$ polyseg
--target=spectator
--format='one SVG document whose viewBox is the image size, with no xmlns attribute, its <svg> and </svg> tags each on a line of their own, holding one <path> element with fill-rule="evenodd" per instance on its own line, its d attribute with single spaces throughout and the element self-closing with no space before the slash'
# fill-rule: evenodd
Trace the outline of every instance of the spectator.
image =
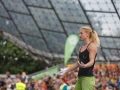
<svg viewBox="0 0 120 90">
<path fill-rule="evenodd" d="M 6 77 L 10 78 L 10 72 L 8 70 L 6 73 Z"/>
<path fill-rule="evenodd" d="M 67 85 L 63 79 L 60 79 L 60 90 L 67 90 L 68 86 Z"/>
<path fill-rule="evenodd" d="M 43 76 L 45 77 L 35 80 L 36 79 L 28 80 L 28 83 L 24 84 L 24 78 L 20 78 L 24 76 L 24 74 L 21 75 L 19 74 L 16 75 L 13 80 L 8 76 L 10 75 L 6 75 L 6 78 L 3 80 L 4 79 L 0 78 L 0 88 L 5 90 L 15 90 L 15 86 L 16 87 L 18 83 L 22 83 L 22 85 L 26 87 L 26 90 L 66 90 L 67 87 L 67 90 L 74 90 L 74 89 L 76 82 L 77 75 L 78 69 L 74 70 L 68 73 L 61 79 L 60 76 L 54 74 L 54 75 L 52 78 L 50 75 L 46 74 Z M 119 68 L 118 64 L 114 69 L 108 68 L 106 64 L 104 68 L 101 64 L 102 71 L 101 69 L 98 69 L 100 68 L 94 67 L 93 74 L 94 72 L 95 82 L 94 90 L 120 90 L 120 80 L 119 71 L 118 73 L 119 69 Z M 100 71 L 101 70 L 101 73 L 105 72 L 101 76 Z M 15 82 L 12 82 L 13 81 Z"/>
<path fill-rule="evenodd" d="M 0 79 L 0 89 L 4 88 L 6 84 L 2 79 L 1 77 Z"/>
<path fill-rule="evenodd" d="M 12 82 L 11 78 L 7 75 L 5 79 L 5 83 L 7 84 L 8 82 Z"/>
<path fill-rule="evenodd" d="M 25 72 L 22 72 L 22 76 L 21 76 L 25 83 L 27 83 L 28 82 L 27 77 Z"/>
<path fill-rule="evenodd" d="M 24 84 L 24 80 L 22 79 L 23 80 L 17 79 L 16 88 L 16 90 L 25 90 L 26 89 L 26 85 Z"/>
<path fill-rule="evenodd" d="M 33 90 L 33 89 L 30 82 L 28 82 L 26 86 L 26 90 Z"/>
</svg>

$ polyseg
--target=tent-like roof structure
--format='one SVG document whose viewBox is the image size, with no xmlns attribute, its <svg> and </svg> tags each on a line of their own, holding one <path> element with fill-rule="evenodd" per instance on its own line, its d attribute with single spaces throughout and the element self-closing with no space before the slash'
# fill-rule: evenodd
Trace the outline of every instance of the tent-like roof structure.
<svg viewBox="0 0 120 90">
<path fill-rule="evenodd" d="M 118 0 L 0 0 L 0 27 L 1 35 L 7 38 L 12 42 L 31 54 L 31 55 L 37 59 L 42 60 L 46 60 L 46 62 L 50 62 L 50 61 L 59 63 L 59 59 L 57 61 L 56 58 L 60 58 L 64 59 L 64 46 L 66 39 L 70 34 L 74 34 L 78 35 L 79 28 L 83 26 L 89 26 L 98 33 L 101 42 L 101 46 L 98 50 L 97 60 L 100 61 L 119 61 L 120 59 L 120 1 Z M 83 44 L 80 40 L 72 55 L 73 58 L 77 56 L 78 54 L 78 47 Z"/>
</svg>

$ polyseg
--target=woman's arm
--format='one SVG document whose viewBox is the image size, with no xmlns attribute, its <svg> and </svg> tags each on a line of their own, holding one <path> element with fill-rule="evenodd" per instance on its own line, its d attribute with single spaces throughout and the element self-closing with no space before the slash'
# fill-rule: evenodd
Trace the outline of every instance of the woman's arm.
<svg viewBox="0 0 120 90">
<path fill-rule="evenodd" d="M 75 64 L 74 64 L 69 68 L 65 71 L 65 74 L 73 70 L 74 70 L 79 67 L 79 65 L 77 61 Z"/>
<path fill-rule="evenodd" d="M 80 60 L 78 55 L 78 57 L 76 63 L 71 66 L 71 67 L 66 70 L 62 76 L 62 77 L 69 72 L 73 70 L 74 70 L 79 67 L 79 63 L 78 63 Z M 79 50 L 79 52 L 81 48 L 80 46 Z"/>
<path fill-rule="evenodd" d="M 71 67 L 66 70 L 62 72 L 61 70 L 60 73 L 63 73 L 62 77 L 60 78 L 62 78 L 69 72 L 73 70 L 74 70 L 79 67 L 79 66 L 78 62 L 79 58 L 78 56 L 76 63 L 71 66 Z"/>
</svg>

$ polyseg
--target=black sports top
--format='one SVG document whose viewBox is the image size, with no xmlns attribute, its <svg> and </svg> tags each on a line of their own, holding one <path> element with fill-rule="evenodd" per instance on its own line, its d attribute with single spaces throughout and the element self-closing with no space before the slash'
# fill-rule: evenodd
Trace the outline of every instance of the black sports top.
<svg viewBox="0 0 120 90">
<path fill-rule="evenodd" d="M 93 72 L 92 71 L 94 67 L 96 55 L 97 55 L 96 53 L 94 60 L 94 64 L 91 66 L 87 68 L 82 68 L 80 67 L 79 69 L 78 76 L 93 76 Z M 89 62 L 90 61 L 89 56 L 89 51 L 87 49 L 90 44 L 91 43 L 89 43 L 85 50 L 82 52 L 79 51 L 79 57 L 80 61 L 78 62 L 82 63 L 81 62 L 85 64 Z"/>
</svg>

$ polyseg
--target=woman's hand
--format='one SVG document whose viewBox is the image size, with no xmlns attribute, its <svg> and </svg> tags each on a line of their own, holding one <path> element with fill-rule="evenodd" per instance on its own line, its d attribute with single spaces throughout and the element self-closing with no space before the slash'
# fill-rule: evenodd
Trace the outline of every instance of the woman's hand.
<svg viewBox="0 0 120 90">
<path fill-rule="evenodd" d="M 56 74 L 60 76 L 61 76 L 65 74 L 65 70 L 61 70 L 63 71 L 60 71 Z"/>
<path fill-rule="evenodd" d="M 64 78 L 64 77 L 66 74 L 66 70 L 62 70 L 60 71 L 56 74 L 60 76 L 60 78 Z"/>
<path fill-rule="evenodd" d="M 78 60 L 77 62 L 79 66 L 79 67 L 84 68 L 86 68 L 86 63 L 85 65 L 82 61 L 81 64 Z"/>
</svg>

